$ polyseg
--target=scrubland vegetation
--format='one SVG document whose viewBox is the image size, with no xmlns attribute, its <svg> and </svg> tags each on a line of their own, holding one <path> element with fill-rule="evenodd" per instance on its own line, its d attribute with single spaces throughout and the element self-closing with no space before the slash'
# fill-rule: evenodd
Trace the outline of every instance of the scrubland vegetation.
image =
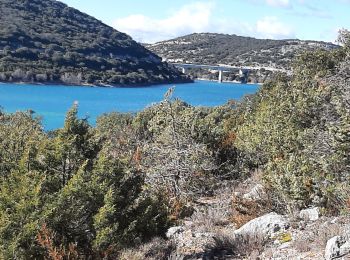
<svg viewBox="0 0 350 260">
<path fill-rule="evenodd" d="M 210 33 L 196 33 L 152 44 L 146 44 L 145 46 L 155 53 L 171 62 L 202 64 L 212 65 L 219 64 L 224 64 L 236 66 L 273 67 L 289 70 L 291 66 L 291 60 L 303 51 L 310 51 L 318 49 L 324 49 L 329 50 L 339 47 L 331 43 L 312 41 L 305 41 L 294 39 L 279 40 L 263 39 L 233 35 Z"/>
<path fill-rule="evenodd" d="M 291 215 L 295 210 L 318 205 L 324 215 L 340 216 L 349 212 L 350 186 L 349 170 L 350 60 L 349 32 L 343 30 L 340 37 L 344 47 L 331 51 L 318 51 L 301 55 L 294 62 L 293 76 L 280 75 L 262 87 L 257 94 L 250 96 L 239 102 L 231 101 L 221 107 L 209 108 L 193 107 L 172 97 L 173 87 L 165 94 L 164 101 L 134 115 L 115 113 L 102 115 L 94 128 L 86 120 L 77 118 L 78 107 L 74 105 L 67 113 L 64 127 L 51 132 L 44 132 L 39 118 L 32 112 L 0 113 L 0 259 L 129 259 L 130 255 L 139 258 L 167 259 L 176 246 L 163 239 L 168 228 L 179 223 L 186 217 L 191 217 L 193 221 L 204 222 L 215 218 L 215 211 L 205 213 L 206 218 L 194 209 L 193 203 L 204 197 L 209 197 L 224 187 L 232 187 L 257 174 L 261 176 L 268 197 L 258 205 L 238 200 L 232 192 L 232 216 L 227 217 L 237 227 L 269 210 Z M 232 252 L 243 249 L 249 241 L 234 245 L 226 237 L 216 241 L 217 249 L 231 247 Z M 149 254 L 130 253 L 129 248 L 136 248 Z M 290 241 L 290 234 L 286 233 L 279 240 Z M 153 239 L 153 245 L 146 244 Z"/>
</svg>

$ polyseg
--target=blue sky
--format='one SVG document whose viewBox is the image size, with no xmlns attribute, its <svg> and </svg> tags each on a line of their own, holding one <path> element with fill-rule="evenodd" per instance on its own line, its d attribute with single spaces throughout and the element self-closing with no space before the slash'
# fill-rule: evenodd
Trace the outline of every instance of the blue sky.
<svg viewBox="0 0 350 260">
<path fill-rule="evenodd" d="M 175 0 L 169 1 L 157 0 L 63 0 L 63 2 L 95 17 L 123 32 L 132 36 L 135 40 L 143 42 L 154 42 L 168 39 L 196 32 L 214 32 L 256 37 L 277 39 L 292 38 L 328 41 L 335 42 L 337 35 L 337 31 L 342 28 L 350 29 L 350 0 L 192 0 Z"/>
</svg>

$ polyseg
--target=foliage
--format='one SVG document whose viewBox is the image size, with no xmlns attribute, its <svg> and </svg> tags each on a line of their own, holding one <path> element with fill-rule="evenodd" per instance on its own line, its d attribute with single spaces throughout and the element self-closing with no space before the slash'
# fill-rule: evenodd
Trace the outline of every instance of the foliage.
<svg viewBox="0 0 350 260">
<path fill-rule="evenodd" d="M 125 34 L 117 31 L 94 18 L 78 11 L 58 1 L 50 0 L 24 0 L 20 1 L 0 0 L 0 80 L 8 82 L 45 82 L 81 85 L 81 84 L 110 85 L 142 85 L 154 83 L 175 82 L 189 82 L 189 80 L 176 69 L 162 62 L 160 58 L 137 43 Z"/>
<path fill-rule="evenodd" d="M 243 104 L 242 124 L 233 127 L 237 132 L 236 147 L 249 155 L 248 159 L 258 167 L 263 168 L 265 175 L 265 183 L 284 205 L 286 209 L 290 210 L 311 205 L 317 205 L 333 211 L 339 211 L 349 189 L 347 164 L 349 144 L 347 136 L 348 130 L 348 94 L 349 84 L 346 74 L 346 68 L 349 64 L 346 47 L 332 52 L 319 51 L 302 55 L 295 61 L 293 77 L 279 76 L 269 83 L 264 85 L 254 98 L 251 104 Z"/>
<path fill-rule="evenodd" d="M 79 255 L 77 251 L 76 247 L 74 244 L 70 244 L 68 248 L 69 249 L 64 248 L 61 244 L 58 248 L 55 244 L 55 233 L 54 233 L 44 224 L 39 232 L 37 236 L 37 240 L 41 247 L 45 248 L 47 253 L 47 254 L 46 258 L 55 260 L 72 259 L 78 259 Z"/>
<path fill-rule="evenodd" d="M 94 243 L 97 248 L 102 248 L 111 250 L 110 245 L 115 249 L 119 249 L 142 242 L 146 239 L 155 235 L 161 235 L 165 233 L 168 222 L 166 214 L 167 210 L 163 201 L 165 199 L 155 195 L 148 194 L 142 192 L 144 184 L 143 176 L 137 171 L 114 175 L 113 172 L 117 172 L 113 165 L 109 165 L 103 160 L 101 165 L 108 165 L 109 169 L 99 168 L 98 173 L 103 180 L 103 185 L 107 184 L 104 199 L 104 204 L 94 218 L 94 225 L 96 229 L 97 235 L 96 239 Z M 111 243 L 110 240 L 118 242 Z"/>
<path fill-rule="evenodd" d="M 29 113 L 2 114 L 0 126 L 8 136 L 2 138 L 4 145 L 0 148 L 0 153 L 5 160 L 1 160 L 2 172 L 0 179 L 0 258 L 9 259 L 36 259 L 48 256 L 62 259 L 69 254 L 76 254 L 80 257 L 109 257 L 118 253 L 121 249 L 138 244 L 155 236 L 164 234 L 169 224 L 167 203 L 158 194 L 149 192 L 144 184 L 144 174 L 136 169 L 107 154 L 108 149 L 101 149 L 102 138 L 89 125 L 86 120 L 77 118 L 77 108 L 75 104 L 67 114 L 64 127 L 50 133 L 42 133 L 40 123 Z M 26 129 L 24 136 L 20 135 Z"/>
<path fill-rule="evenodd" d="M 330 43 L 311 41 L 301 41 L 294 39 L 279 40 L 263 39 L 258 39 L 234 35 L 207 33 L 195 33 L 192 34 L 153 44 L 146 45 L 146 47 L 158 54 L 158 55 L 171 61 L 177 61 L 181 59 L 183 63 L 192 63 L 213 65 L 218 64 L 227 64 L 239 67 L 244 66 L 271 67 L 271 63 L 275 67 L 287 69 L 290 68 L 292 59 L 303 51 L 310 51 L 320 48 L 328 50 L 338 47 Z M 204 72 L 200 72 L 201 77 Z M 189 72 L 192 74 L 192 70 Z"/>
<path fill-rule="evenodd" d="M 40 208 L 42 207 L 42 203 L 40 199 L 42 176 L 39 172 L 27 172 L 24 174 L 15 171 L 8 176 L 0 180 L 1 187 L 0 206 L 0 259 L 20 259 L 24 257 L 31 258 L 36 258 L 40 253 L 40 249 L 34 241 L 37 230 L 40 224 Z"/>
<path fill-rule="evenodd" d="M 98 121 L 96 131 L 103 141 L 103 147 L 110 156 L 119 158 L 130 166 L 136 167 L 146 173 L 146 182 L 151 188 L 160 189 L 168 196 L 174 200 L 171 204 L 175 205 L 177 200 L 196 197 L 201 194 L 210 194 L 219 179 L 234 179 L 240 176 L 239 171 L 235 170 L 236 158 L 236 149 L 226 142 L 227 136 L 225 128 L 225 119 L 229 119 L 233 111 L 230 104 L 214 108 L 199 108 L 193 107 L 179 100 L 172 99 L 170 94 L 163 102 L 147 108 L 134 116 L 114 113 L 102 116 Z"/>
<path fill-rule="evenodd" d="M 25 157 L 29 162 L 33 155 L 38 147 L 38 144 L 43 137 L 42 127 L 40 123 L 40 119 L 35 117 L 30 111 L 24 112 L 19 112 L 9 115 L 1 111 L 0 112 L 0 148 L 1 146 L 0 155 L 0 176 L 3 177 L 10 174 L 11 170 L 20 168 L 20 166 L 30 168 L 29 165 L 25 165 Z"/>
</svg>

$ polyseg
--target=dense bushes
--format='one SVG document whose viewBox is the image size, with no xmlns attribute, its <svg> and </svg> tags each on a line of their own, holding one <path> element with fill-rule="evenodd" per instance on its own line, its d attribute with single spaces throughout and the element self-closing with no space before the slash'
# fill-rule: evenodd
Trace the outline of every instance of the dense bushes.
<svg viewBox="0 0 350 260">
<path fill-rule="evenodd" d="M 108 155 L 102 147 L 103 143 L 86 121 L 77 118 L 77 110 L 74 106 L 67 114 L 64 127 L 48 134 L 41 131 L 40 122 L 29 113 L 1 114 L 0 122 L 1 132 L 1 172 L 0 183 L 1 187 L 0 206 L 0 257 L 6 259 L 21 258 L 39 258 L 53 253 L 54 248 L 61 248 L 61 254 L 70 248 L 78 255 L 89 257 L 108 257 L 114 255 L 122 248 L 141 243 L 156 235 L 163 235 L 169 223 L 167 204 L 157 193 L 150 193 L 145 186 L 143 173 Z"/>
<path fill-rule="evenodd" d="M 163 186 L 172 198 L 189 198 L 203 194 L 210 194 L 217 183 L 214 179 L 237 178 L 240 174 L 232 169 L 235 159 L 235 148 L 225 144 L 226 137 L 225 130 L 225 118 L 229 118 L 233 111 L 230 105 L 214 108 L 195 108 L 179 100 L 170 101 L 166 100 L 139 113 L 134 117 L 114 113 L 102 116 L 98 121 L 97 130 L 106 141 L 106 147 L 111 155 L 115 155 L 147 173 L 146 182 L 156 189 Z M 124 123 L 124 128 L 121 128 L 120 123 Z"/>
<path fill-rule="evenodd" d="M 292 77 L 279 76 L 273 81 L 265 85 L 253 99 L 253 105 L 243 109 L 244 121 L 235 128 L 237 139 L 235 144 L 237 148 L 250 155 L 252 161 L 263 169 L 266 183 L 270 188 L 272 193 L 278 196 L 278 200 L 284 204 L 285 208 L 290 210 L 311 205 L 316 205 L 337 211 L 341 210 L 349 196 L 350 186 L 349 182 L 348 161 L 349 141 L 347 137 L 348 133 L 348 95 L 349 83 L 348 76 L 349 55 L 346 47 L 332 52 L 320 51 L 301 55 L 294 63 L 294 73 Z"/>
<path fill-rule="evenodd" d="M 223 119 L 229 118 L 233 111 L 230 105 L 214 108 L 196 108 L 178 100 L 172 101 L 170 92 L 164 102 L 148 108 L 136 115 L 112 113 L 100 117 L 95 128 L 90 127 L 86 120 L 77 118 L 77 105 L 67 112 L 64 128 L 47 133 L 43 131 L 39 119 L 29 112 L 20 112 L 12 114 L 1 113 L 0 120 L 1 135 L 0 164 L 1 173 L 0 220 L 0 250 L 2 258 L 38 258 L 55 254 L 74 254 L 92 257 L 114 257 L 124 248 L 139 244 L 155 236 L 163 236 L 172 219 L 190 214 L 191 210 L 186 208 L 185 202 L 204 194 L 211 194 L 219 180 L 238 178 L 238 171 L 228 171 L 234 166 L 235 148 L 226 144 L 225 124 Z"/>
</svg>

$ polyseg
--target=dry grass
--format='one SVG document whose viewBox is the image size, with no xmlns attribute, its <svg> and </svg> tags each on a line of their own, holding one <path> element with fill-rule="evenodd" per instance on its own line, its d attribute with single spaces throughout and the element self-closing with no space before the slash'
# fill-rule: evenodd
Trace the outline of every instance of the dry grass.
<svg viewBox="0 0 350 260">
<path fill-rule="evenodd" d="M 263 174 L 262 171 L 258 170 L 252 172 L 248 179 L 242 180 L 240 180 L 240 182 L 236 184 L 234 189 L 236 193 L 244 194 L 250 192 L 255 185 L 264 183 L 263 182 L 262 179 Z"/>
<path fill-rule="evenodd" d="M 333 237 L 338 235 L 342 235 L 344 231 L 342 226 L 338 224 L 329 224 L 331 225 L 326 225 L 315 230 L 315 242 L 319 247 L 324 248 L 326 245 L 328 240 Z"/>
<path fill-rule="evenodd" d="M 223 230 L 215 236 L 215 244 L 208 247 L 208 251 L 207 255 L 210 257 L 219 257 L 219 259 L 225 259 L 231 257 L 235 259 L 239 258 L 246 259 L 256 259 L 264 250 L 265 244 L 269 241 L 266 241 L 263 235 L 257 233 L 257 234 L 246 236 L 235 236 L 231 230 Z"/>
<path fill-rule="evenodd" d="M 229 224 L 229 219 L 228 221 L 229 213 L 228 208 L 224 206 L 221 207 L 217 206 L 216 207 L 212 207 L 204 208 L 200 211 L 196 211 L 191 217 L 190 220 L 193 224 L 193 229 L 200 232 L 214 232 L 221 227 L 226 225 Z"/>
<path fill-rule="evenodd" d="M 258 201 L 248 200 L 234 195 L 232 198 L 232 209 L 230 219 L 231 222 L 234 223 L 237 228 L 239 228 L 248 222 L 271 211 L 272 206 L 268 200 L 260 200 Z"/>
<path fill-rule="evenodd" d="M 171 221 L 176 222 L 192 215 L 194 211 L 194 209 L 192 205 L 192 202 L 186 199 L 182 198 L 172 198 L 174 199 L 169 199 L 168 204 L 169 211 L 170 217 L 169 217 Z M 168 198 L 171 196 L 170 192 L 166 192 L 162 195 L 166 198 Z"/>
<path fill-rule="evenodd" d="M 262 234 L 256 233 L 251 235 L 238 238 L 236 244 L 236 255 L 237 253 L 240 255 L 246 256 L 250 259 L 253 259 L 261 254 L 264 250 L 265 246 L 268 241 L 266 239 Z"/>
<path fill-rule="evenodd" d="M 161 238 L 156 238 L 152 240 L 152 241 L 137 248 L 127 249 L 123 250 L 117 259 L 124 260 L 161 260 L 165 260 L 169 259 L 171 255 L 175 253 L 176 249 L 175 245 L 170 241 L 165 240 Z"/>
<path fill-rule="evenodd" d="M 305 237 L 297 239 L 293 243 L 293 247 L 295 247 L 298 252 L 302 253 L 306 252 L 310 252 L 311 251 L 313 247 L 311 243 L 312 243 L 309 238 Z"/>
<path fill-rule="evenodd" d="M 233 196 L 231 194 L 231 207 L 229 219 L 238 228 L 242 226 L 251 220 L 256 218 L 272 210 L 272 206 L 270 200 L 267 195 L 262 194 L 259 200 L 244 199 L 243 195 L 251 192 L 254 187 L 258 184 L 262 184 L 262 172 L 259 170 L 257 170 L 251 174 L 250 178 L 237 184 L 234 189 L 235 192 Z"/>
<path fill-rule="evenodd" d="M 345 228 L 343 224 L 333 224 L 329 223 L 327 224 L 322 221 L 319 221 L 312 225 L 306 228 L 295 240 L 293 244 L 297 251 L 302 253 L 304 252 L 308 252 L 312 250 L 324 250 L 328 240 L 333 237 L 340 235 L 344 235 Z"/>
<path fill-rule="evenodd" d="M 130 249 L 126 250 L 123 250 L 119 257 L 120 260 L 145 260 L 143 252 L 135 250 L 131 250 Z"/>
</svg>

